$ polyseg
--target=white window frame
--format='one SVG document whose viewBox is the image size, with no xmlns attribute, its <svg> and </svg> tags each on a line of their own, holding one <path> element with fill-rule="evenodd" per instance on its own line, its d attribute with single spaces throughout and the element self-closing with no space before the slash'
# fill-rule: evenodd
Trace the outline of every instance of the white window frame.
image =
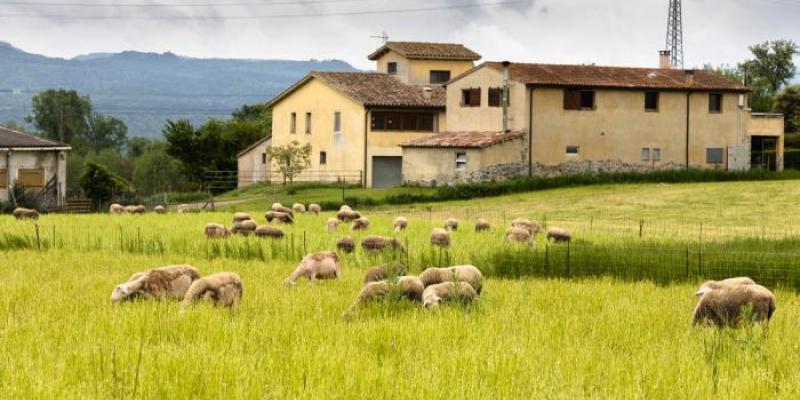
<svg viewBox="0 0 800 400">
<path fill-rule="evenodd" d="M 641 160 L 644 161 L 650 161 L 651 159 L 651 153 L 650 148 L 642 148 L 641 151 Z"/>
<path fill-rule="evenodd" d="M 579 156 L 580 154 L 580 146 L 569 145 L 567 146 L 566 147 L 565 152 L 567 156 Z M 570 152 L 571 149 L 575 149 L 575 152 Z"/>
<path fill-rule="evenodd" d="M 467 167 L 467 156 L 466 152 L 456 152 L 455 155 L 455 170 L 458 171 L 466 171 Z"/>
<path fill-rule="evenodd" d="M 661 148 L 653 148 L 652 151 L 652 160 L 657 162 L 660 161 L 661 161 Z"/>
</svg>

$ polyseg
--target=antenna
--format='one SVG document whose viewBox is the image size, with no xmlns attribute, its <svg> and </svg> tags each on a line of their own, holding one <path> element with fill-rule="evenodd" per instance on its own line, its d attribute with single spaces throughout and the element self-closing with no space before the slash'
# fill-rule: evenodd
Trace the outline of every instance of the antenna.
<svg viewBox="0 0 800 400">
<path fill-rule="evenodd" d="M 666 50 L 671 51 L 671 63 L 673 66 L 683 68 L 684 64 L 683 37 L 682 10 L 682 4 L 681 0 L 670 0 L 666 39 Z"/>
<path fill-rule="evenodd" d="M 384 44 L 388 41 L 389 37 L 387 33 L 388 32 L 383 31 L 380 35 L 370 35 L 371 38 L 375 38 L 382 39 L 382 40 Z"/>
</svg>

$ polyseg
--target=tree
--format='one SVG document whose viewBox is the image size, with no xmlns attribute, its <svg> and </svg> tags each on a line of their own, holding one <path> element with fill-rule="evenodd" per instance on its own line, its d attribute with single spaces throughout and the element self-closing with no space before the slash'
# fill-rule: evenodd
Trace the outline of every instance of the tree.
<svg viewBox="0 0 800 400">
<path fill-rule="evenodd" d="M 32 97 L 32 114 L 26 117 L 26 121 L 33 124 L 46 138 L 71 144 L 74 138 L 83 136 L 86 131 L 88 118 L 91 114 L 92 105 L 88 97 L 81 97 L 75 90 L 57 90 L 51 89 Z"/>
<path fill-rule="evenodd" d="M 159 146 L 154 145 L 150 147 L 140 156 L 136 159 L 133 174 L 133 182 L 137 193 L 148 195 L 160 192 L 165 192 L 173 190 L 181 186 L 183 182 L 180 167 L 180 163 L 166 153 L 166 147 L 163 143 Z"/>
<path fill-rule="evenodd" d="M 96 209 L 100 209 L 103 203 L 109 201 L 116 192 L 127 189 L 127 182 L 122 178 L 110 172 L 104 166 L 91 162 L 87 162 L 84 166 L 83 172 L 80 178 L 80 186 L 86 196 L 94 202 Z"/>
<path fill-rule="evenodd" d="M 117 118 L 106 116 L 96 113 L 92 113 L 87 119 L 87 128 L 84 136 L 88 142 L 88 145 L 96 152 L 106 149 L 112 149 L 118 152 L 121 151 L 126 142 L 127 138 L 128 129 L 125 123 Z"/>
<path fill-rule="evenodd" d="M 793 86 L 788 86 L 776 97 L 775 111 L 784 114 L 785 120 L 785 131 L 788 133 L 800 132 L 800 85 L 791 85 Z"/>
<path fill-rule="evenodd" d="M 104 149 L 96 153 L 92 152 L 85 155 L 85 161 L 102 165 L 106 167 L 111 172 L 122 177 L 127 180 L 130 180 L 132 176 L 132 167 L 131 162 L 123 157 L 118 151 L 108 148 L 110 149 Z"/>
<path fill-rule="evenodd" d="M 796 72 L 796 67 L 793 61 L 794 56 L 800 49 L 792 40 L 774 40 L 751 46 L 750 50 L 755 58 L 747 61 L 743 64 L 748 76 L 754 80 L 764 80 L 770 93 L 774 94 L 794 76 Z"/>
<path fill-rule="evenodd" d="M 703 67 L 704 70 L 718 75 L 726 78 L 730 80 L 739 82 L 743 82 L 743 78 L 742 69 L 739 67 L 735 67 L 727 64 L 723 64 L 716 66 L 709 64 L 705 64 Z"/>
<path fill-rule="evenodd" d="M 309 167 L 311 162 L 310 160 L 312 148 L 309 142 L 304 145 L 300 145 L 298 141 L 293 141 L 285 146 L 271 147 L 267 149 L 270 158 L 277 166 L 283 177 L 284 185 L 287 181 L 293 184 L 293 177 L 301 173 Z"/>
</svg>

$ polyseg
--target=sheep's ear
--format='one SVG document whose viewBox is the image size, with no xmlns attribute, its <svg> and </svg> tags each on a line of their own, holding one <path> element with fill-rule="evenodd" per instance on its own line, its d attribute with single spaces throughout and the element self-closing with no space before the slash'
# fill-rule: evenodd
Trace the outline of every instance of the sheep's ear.
<svg viewBox="0 0 800 400">
<path fill-rule="evenodd" d="M 696 293 L 696 296 L 701 297 L 708 292 L 712 290 L 710 288 L 703 286 L 705 287 L 701 287 Z"/>
</svg>

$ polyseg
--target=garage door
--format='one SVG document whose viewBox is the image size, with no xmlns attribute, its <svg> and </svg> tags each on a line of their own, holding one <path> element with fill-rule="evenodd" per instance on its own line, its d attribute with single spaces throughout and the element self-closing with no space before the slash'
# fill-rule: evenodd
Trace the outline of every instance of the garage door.
<svg viewBox="0 0 800 400">
<path fill-rule="evenodd" d="M 373 157 L 373 161 L 372 186 L 376 188 L 401 186 L 402 180 L 402 157 Z"/>
</svg>

